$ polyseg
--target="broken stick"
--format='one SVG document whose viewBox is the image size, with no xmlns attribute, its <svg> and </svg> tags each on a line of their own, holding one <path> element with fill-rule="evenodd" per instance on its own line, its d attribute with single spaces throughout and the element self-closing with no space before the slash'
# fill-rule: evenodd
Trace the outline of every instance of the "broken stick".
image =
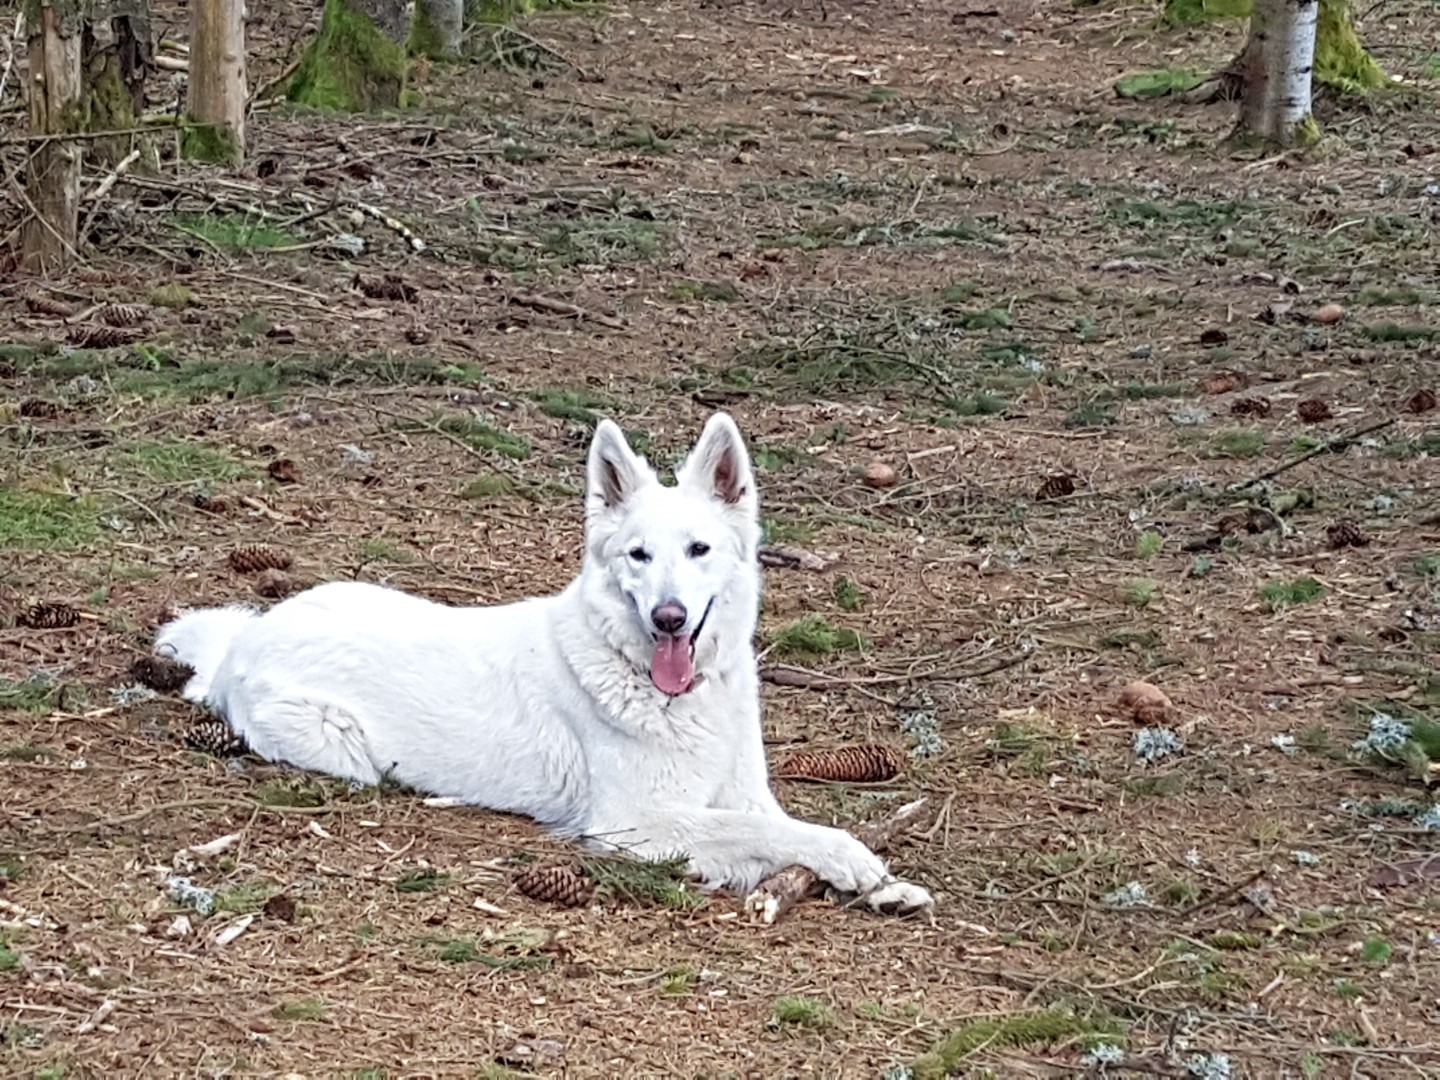
<svg viewBox="0 0 1440 1080">
<path fill-rule="evenodd" d="M 575 319 L 579 322 L 588 321 L 611 329 L 622 330 L 626 325 L 623 320 L 615 316 L 603 313 L 592 312 L 566 301 L 527 292 L 513 291 L 509 297 L 510 302 L 536 310 Z"/>
<path fill-rule="evenodd" d="M 813 891 L 820 881 L 814 872 L 802 866 L 793 865 L 783 869 L 760 883 L 745 899 L 745 908 L 753 920 L 765 925 L 771 925 Z M 917 823 L 929 803 L 925 796 L 903 806 L 888 818 L 861 826 L 853 830 L 856 836 L 876 853 L 883 853 L 901 832 Z"/>
</svg>

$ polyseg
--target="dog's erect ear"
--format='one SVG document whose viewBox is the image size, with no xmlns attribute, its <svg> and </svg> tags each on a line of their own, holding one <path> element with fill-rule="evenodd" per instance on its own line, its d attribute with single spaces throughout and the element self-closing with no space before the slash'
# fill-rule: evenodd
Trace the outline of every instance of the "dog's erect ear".
<svg viewBox="0 0 1440 1080">
<path fill-rule="evenodd" d="M 730 416 L 724 412 L 714 414 L 706 424 L 699 439 L 678 474 L 678 484 L 698 489 L 708 496 L 737 509 L 754 513 L 758 507 L 750 458 L 739 430 Z"/>
<path fill-rule="evenodd" d="M 598 424 L 590 447 L 587 466 L 588 478 L 587 500 L 592 510 L 611 509 L 619 506 L 631 497 L 638 488 L 654 479 L 654 475 L 644 461 L 635 455 L 629 446 L 621 429 L 612 420 L 604 419 Z"/>
</svg>

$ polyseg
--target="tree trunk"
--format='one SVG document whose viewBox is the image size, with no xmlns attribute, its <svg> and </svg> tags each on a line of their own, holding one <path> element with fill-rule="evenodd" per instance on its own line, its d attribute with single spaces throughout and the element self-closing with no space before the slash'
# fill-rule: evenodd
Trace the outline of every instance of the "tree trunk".
<svg viewBox="0 0 1440 1080">
<path fill-rule="evenodd" d="M 407 13 L 405 0 L 325 0 L 320 30 L 307 49 L 287 91 L 291 101 L 318 108 L 351 111 L 398 107 L 402 102 L 406 72 Z"/>
<path fill-rule="evenodd" d="M 1312 73 L 1315 50 L 1319 0 L 1255 0 L 1249 41 L 1237 64 L 1244 82 L 1236 136 L 1285 147 L 1313 141 L 1319 136 L 1311 112 Z"/>
<path fill-rule="evenodd" d="M 1315 57 L 1315 78 L 1318 83 L 1344 91 L 1356 91 L 1377 88 L 1387 82 L 1385 72 L 1362 45 L 1354 27 L 1349 0 L 1320 0 Z"/>
<path fill-rule="evenodd" d="M 90 132 L 133 131 L 144 108 L 144 83 L 153 59 L 148 0 L 87 0 L 83 41 L 83 70 L 86 128 Z M 86 148 L 86 157 L 101 164 L 118 162 L 129 150 L 134 140 L 131 134 L 91 140 Z"/>
<path fill-rule="evenodd" d="M 185 132 L 181 148 L 187 157 L 239 166 L 243 162 L 246 139 L 245 126 L 247 94 L 244 18 L 245 0 L 191 0 L 190 66 L 186 106 L 188 125 Z"/>
<path fill-rule="evenodd" d="M 416 0 L 413 19 L 409 34 L 408 49 L 411 56 L 423 56 L 437 60 L 451 60 L 458 57 L 462 47 L 465 0 Z"/>
<path fill-rule="evenodd" d="M 1320 0 L 1315 49 L 1314 83 L 1342 91 L 1352 92 L 1376 88 L 1387 82 L 1384 71 L 1363 46 L 1355 30 L 1349 0 Z M 1163 21 L 1172 26 L 1193 26 L 1222 19 L 1253 17 L 1254 11 L 1252 0 L 1165 0 Z M 1228 83 L 1239 74 L 1238 60 L 1228 68 L 1211 79 Z M 1224 93 L 1211 93 L 1189 98 L 1199 102 L 1229 97 Z"/>
<path fill-rule="evenodd" d="M 25 9 L 29 77 L 27 81 L 31 135 L 61 137 L 84 129 L 83 85 L 81 75 L 83 20 L 79 0 L 57 3 L 28 0 Z M 76 253 L 82 150 L 79 141 L 56 137 L 34 144 L 27 175 L 26 192 L 31 212 L 22 229 L 23 265 L 29 272 L 42 274 L 65 265 Z"/>
</svg>

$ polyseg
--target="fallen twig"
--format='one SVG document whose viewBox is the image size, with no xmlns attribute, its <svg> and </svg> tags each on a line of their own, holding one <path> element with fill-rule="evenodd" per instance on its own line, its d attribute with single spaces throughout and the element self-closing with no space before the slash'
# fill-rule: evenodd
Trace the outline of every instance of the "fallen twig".
<svg viewBox="0 0 1440 1080">
<path fill-rule="evenodd" d="M 131 824 L 158 813 L 187 809 L 238 809 L 257 813 L 272 812 L 277 814 L 320 815 L 337 812 L 344 807 L 333 805 L 311 806 L 294 806 L 268 805 L 247 800 L 212 798 L 179 800 L 161 803 L 125 814 L 95 820 L 82 824 L 56 829 L 56 833 L 66 835 Z"/>
<path fill-rule="evenodd" d="M 302 57 L 291 62 L 280 73 L 256 90 L 247 101 L 247 109 L 251 109 L 267 100 L 275 90 L 288 83 L 298 69 L 304 57 Z"/>
<path fill-rule="evenodd" d="M 522 292 L 512 292 L 508 298 L 510 302 L 541 311 L 573 318 L 579 321 L 589 321 L 608 328 L 618 330 L 625 329 L 626 325 L 622 319 L 601 313 L 593 313 L 568 302 L 535 294 Z"/>
<path fill-rule="evenodd" d="M 1200 912 L 1220 904 L 1239 895 L 1252 885 L 1266 876 L 1267 870 L 1262 868 L 1210 898 L 1194 903 L 1179 914 L 1182 919 L 1189 918 Z"/>
<path fill-rule="evenodd" d="M 757 554 L 760 565 L 770 568 L 819 572 L 825 570 L 835 561 L 807 551 L 786 547 L 768 545 L 759 548 Z"/>
<path fill-rule="evenodd" d="M 1272 469 L 1234 486 L 1232 490 L 1242 490 L 1271 479 L 1319 455 L 1345 449 L 1359 439 L 1364 436 L 1393 425 L 1397 421 L 1393 418 L 1377 422 L 1326 442 Z"/>
<path fill-rule="evenodd" d="M 419 253 L 426 249 L 426 242 L 402 222 L 377 207 L 367 203 L 356 201 L 353 205 L 360 211 L 376 220 L 398 234 L 404 239 L 414 252 Z"/>
<path fill-rule="evenodd" d="M 764 925 L 770 925 L 808 895 L 820 883 L 817 875 L 807 868 L 796 865 L 787 867 L 763 881 L 746 897 L 745 907 L 753 919 Z M 903 806 L 888 818 L 855 828 L 855 835 L 877 853 L 883 853 L 902 831 L 917 824 L 928 804 L 928 798 L 922 797 Z"/>
</svg>

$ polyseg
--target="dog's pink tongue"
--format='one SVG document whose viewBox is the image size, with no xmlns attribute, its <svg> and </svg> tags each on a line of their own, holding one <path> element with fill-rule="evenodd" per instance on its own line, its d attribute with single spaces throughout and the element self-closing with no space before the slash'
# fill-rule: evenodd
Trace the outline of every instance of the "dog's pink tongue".
<svg viewBox="0 0 1440 1080">
<path fill-rule="evenodd" d="M 676 696 L 686 693 L 692 686 L 694 678 L 693 664 L 690 652 L 690 637 L 665 637 L 658 641 L 652 661 L 651 675 L 654 685 L 667 695 Z"/>
</svg>

